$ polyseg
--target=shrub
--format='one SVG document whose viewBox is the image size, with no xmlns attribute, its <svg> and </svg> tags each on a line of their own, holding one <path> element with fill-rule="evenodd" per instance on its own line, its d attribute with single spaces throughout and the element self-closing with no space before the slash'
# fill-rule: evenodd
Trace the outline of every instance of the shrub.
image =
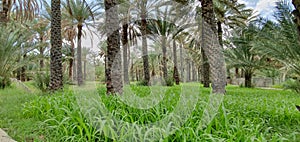
<svg viewBox="0 0 300 142">
<path fill-rule="evenodd" d="M 143 80 L 137 82 L 136 85 L 139 86 L 148 86 L 148 82 L 147 81 L 143 79 Z"/>
<path fill-rule="evenodd" d="M 49 72 L 44 72 L 46 73 L 42 72 L 36 73 L 36 76 L 34 77 L 34 81 L 35 81 L 34 85 L 43 92 L 46 92 L 48 87 L 49 87 L 50 80 L 50 76 Z"/>
<path fill-rule="evenodd" d="M 0 89 L 5 89 L 3 88 L 7 87 L 11 85 L 11 82 L 9 78 L 0 76 Z"/>
<path fill-rule="evenodd" d="M 290 89 L 298 93 L 300 93 L 300 81 L 298 80 L 291 79 L 287 80 L 283 85 L 283 88 L 286 89 Z"/>
<path fill-rule="evenodd" d="M 173 77 L 171 77 L 169 76 L 165 82 L 165 85 L 168 86 L 173 86 L 175 82 Z"/>
</svg>

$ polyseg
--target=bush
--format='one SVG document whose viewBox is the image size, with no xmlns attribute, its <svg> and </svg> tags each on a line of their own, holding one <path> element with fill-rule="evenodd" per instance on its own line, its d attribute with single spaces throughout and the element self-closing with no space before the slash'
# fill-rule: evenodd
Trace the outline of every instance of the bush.
<svg viewBox="0 0 300 142">
<path fill-rule="evenodd" d="M 292 79 L 288 80 L 283 84 L 283 88 L 286 89 L 290 89 L 298 93 L 300 93 L 300 81 L 298 80 L 297 80 Z"/>
<path fill-rule="evenodd" d="M 34 78 L 35 83 L 34 84 L 35 86 L 43 92 L 46 92 L 48 87 L 49 87 L 50 81 L 50 76 L 49 72 L 44 72 L 46 73 L 42 72 L 38 72 Z"/>
<path fill-rule="evenodd" d="M 11 85 L 11 82 L 9 78 L 0 76 L 0 89 L 5 89 L 3 88 L 7 87 Z"/>
<path fill-rule="evenodd" d="M 140 81 L 139 81 L 135 84 L 138 86 L 148 86 L 148 82 L 146 80 L 142 80 Z"/>
<path fill-rule="evenodd" d="M 169 76 L 165 82 L 165 85 L 168 86 L 174 86 L 175 80 L 174 82 L 174 78 Z"/>
</svg>

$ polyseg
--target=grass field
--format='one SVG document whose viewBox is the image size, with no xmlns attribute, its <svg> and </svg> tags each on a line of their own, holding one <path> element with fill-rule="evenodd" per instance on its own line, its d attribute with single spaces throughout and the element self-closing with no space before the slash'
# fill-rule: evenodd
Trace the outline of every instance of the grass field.
<svg viewBox="0 0 300 142">
<path fill-rule="evenodd" d="M 132 94 L 126 92 L 123 97 L 109 96 L 105 95 L 105 87 L 99 85 L 93 91 L 93 87 L 86 89 L 78 89 L 83 92 L 77 93 L 70 87 L 65 89 L 65 91 L 50 95 L 29 94 L 20 89 L 15 86 L 0 91 L 0 128 L 4 128 L 15 140 L 20 141 L 113 141 L 151 141 L 159 139 L 161 141 L 275 141 L 300 141 L 300 112 L 296 110 L 295 105 L 300 105 L 300 95 L 287 90 L 269 90 L 250 88 L 241 88 L 234 86 L 227 86 L 227 92 L 215 116 L 209 124 L 203 126 L 205 114 L 204 111 L 209 101 L 209 89 L 203 88 L 195 83 L 190 83 L 183 86 L 159 87 L 125 86 L 130 89 Z M 129 98 L 133 95 L 138 96 L 134 102 L 131 98 L 126 103 L 126 98 Z M 182 97 L 195 97 L 195 99 L 187 99 L 186 102 L 182 102 Z M 184 113 L 188 114 L 186 119 L 181 119 Z M 197 95 L 196 97 L 189 94 Z M 193 108 L 188 110 L 185 108 Z"/>
</svg>

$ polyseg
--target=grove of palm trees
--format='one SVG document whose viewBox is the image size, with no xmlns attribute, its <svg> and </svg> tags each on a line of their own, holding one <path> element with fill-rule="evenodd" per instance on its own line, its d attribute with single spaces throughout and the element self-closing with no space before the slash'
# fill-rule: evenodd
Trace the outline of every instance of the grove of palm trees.
<svg viewBox="0 0 300 142">
<path fill-rule="evenodd" d="M 60 141 L 84 142 L 113 141 L 237 141 L 300 141 L 300 7 L 300 0 L 277 0 L 270 17 L 256 11 L 248 5 L 239 0 L 97 0 L 33 0 L 21 1 L 6 0 L 0 2 L 0 141 L 53 142 Z M 4 132 L 10 136 L 4 136 Z"/>
</svg>

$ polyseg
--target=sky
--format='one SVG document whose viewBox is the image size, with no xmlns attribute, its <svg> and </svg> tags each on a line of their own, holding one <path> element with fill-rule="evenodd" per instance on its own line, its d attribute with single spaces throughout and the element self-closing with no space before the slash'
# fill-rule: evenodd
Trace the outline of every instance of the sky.
<svg viewBox="0 0 300 142">
<path fill-rule="evenodd" d="M 239 3 L 242 3 L 246 4 L 247 7 L 252 8 L 259 14 L 263 17 L 270 19 L 270 20 L 273 19 L 273 13 L 275 9 L 276 2 L 281 1 L 279 0 L 238 0 Z M 291 0 L 289 0 L 287 1 L 291 3 Z"/>
</svg>

